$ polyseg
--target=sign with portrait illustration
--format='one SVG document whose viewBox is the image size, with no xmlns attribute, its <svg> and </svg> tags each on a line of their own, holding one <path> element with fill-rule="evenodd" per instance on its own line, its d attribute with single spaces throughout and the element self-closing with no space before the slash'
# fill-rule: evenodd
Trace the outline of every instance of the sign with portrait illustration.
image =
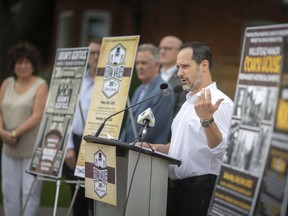
<svg viewBox="0 0 288 216">
<path fill-rule="evenodd" d="M 29 172 L 44 176 L 47 176 L 57 178 L 61 177 L 62 173 L 62 167 L 64 159 L 66 144 L 70 134 L 73 117 L 78 101 L 78 97 L 84 73 L 86 71 L 87 61 L 89 53 L 89 48 L 83 47 L 85 48 L 72 48 L 58 49 L 56 53 L 56 57 L 49 89 L 49 93 L 44 114 L 42 119 L 33 154 L 31 163 L 29 168 Z"/>
<path fill-rule="evenodd" d="M 221 215 L 227 216 L 234 215 L 245 216 L 251 215 L 255 216 L 270 215 L 287 215 L 288 186 L 287 181 L 288 155 L 288 51 L 288 24 L 283 25 L 276 25 L 257 27 L 250 27 L 246 29 L 243 45 L 242 53 L 235 99 L 235 103 L 228 140 L 228 146 L 220 172 L 216 184 L 208 214 L 212 216 Z"/>
</svg>

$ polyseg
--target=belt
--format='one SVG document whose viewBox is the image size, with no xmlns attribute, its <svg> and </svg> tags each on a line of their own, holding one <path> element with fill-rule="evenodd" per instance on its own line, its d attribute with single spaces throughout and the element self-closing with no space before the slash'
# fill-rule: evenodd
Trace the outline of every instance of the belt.
<svg viewBox="0 0 288 216">
<path fill-rule="evenodd" d="M 176 187 L 180 187 L 196 183 L 205 182 L 209 182 L 214 184 L 216 180 L 217 176 L 213 174 L 205 174 L 207 175 L 196 176 L 188 178 L 176 180 L 173 180 L 169 179 L 168 183 L 169 187 L 176 188 Z"/>
</svg>

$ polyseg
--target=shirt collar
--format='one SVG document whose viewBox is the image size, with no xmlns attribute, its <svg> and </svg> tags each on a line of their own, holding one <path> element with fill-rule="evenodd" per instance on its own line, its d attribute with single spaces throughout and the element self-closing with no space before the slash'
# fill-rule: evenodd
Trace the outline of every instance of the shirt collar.
<svg viewBox="0 0 288 216">
<path fill-rule="evenodd" d="M 163 67 L 160 68 L 160 73 L 163 80 L 167 82 L 173 75 L 175 72 L 176 71 L 178 70 L 176 66 L 176 65 L 169 68 L 166 70 L 165 71 Z"/>
<path fill-rule="evenodd" d="M 95 76 L 94 79 L 91 79 L 90 74 L 90 69 L 87 69 L 84 75 L 84 79 L 88 82 L 90 82 L 94 83 Z"/>
<path fill-rule="evenodd" d="M 163 73 L 168 73 L 173 74 L 177 69 L 176 65 L 175 65 L 171 67 L 166 70 L 162 67 L 161 66 L 160 72 Z"/>
</svg>

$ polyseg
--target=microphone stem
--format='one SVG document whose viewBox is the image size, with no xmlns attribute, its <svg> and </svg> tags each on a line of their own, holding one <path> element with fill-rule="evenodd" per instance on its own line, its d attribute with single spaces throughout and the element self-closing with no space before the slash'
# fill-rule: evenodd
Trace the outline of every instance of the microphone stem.
<svg viewBox="0 0 288 216">
<path fill-rule="evenodd" d="M 107 121 L 108 120 L 112 117 L 120 113 L 125 111 L 138 105 L 152 99 L 153 98 L 158 96 L 162 94 L 162 92 L 161 92 L 159 93 L 158 93 L 148 98 L 133 105 L 117 112 L 111 115 L 104 120 L 104 121 L 99 127 L 96 133 L 95 132 L 95 137 L 98 137 L 103 129 L 105 125 L 105 124 Z"/>
</svg>

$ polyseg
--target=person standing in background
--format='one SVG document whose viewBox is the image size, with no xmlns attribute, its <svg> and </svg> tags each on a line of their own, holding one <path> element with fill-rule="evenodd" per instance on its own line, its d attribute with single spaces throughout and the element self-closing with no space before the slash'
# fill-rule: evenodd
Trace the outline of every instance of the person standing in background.
<svg viewBox="0 0 288 216">
<path fill-rule="evenodd" d="M 94 84 L 94 80 L 96 75 L 98 62 L 101 46 L 101 40 L 96 39 L 89 42 L 90 52 L 88 63 L 88 68 L 84 75 L 79 96 L 79 104 L 76 108 L 73 120 L 71 134 L 68 140 L 66 150 L 65 163 L 66 165 L 65 170 L 66 178 L 69 180 L 78 180 L 74 175 L 74 171 L 76 166 L 77 159 L 79 152 L 82 138 L 87 117 Z M 93 200 L 85 197 L 85 188 L 80 187 L 77 194 L 73 207 L 73 216 L 89 216 L 89 209 L 91 209 L 93 214 Z M 70 184 L 71 196 L 73 197 L 75 190 L 75 184 Z"/>
<path fill-rule="evenodd" d="M 136 58 L 136 62 L 135 66 L 138 78 L 142 84 L 136 88 L 131 100 L 131 104 L 135 104 L 144 100 L 160 92 L 160 85 L 164 82 L 159 73 L 159 51 L 157 47 L 152 44 L 143 44 L 138 47 Z M 144 141 L 151 143 L 164 143 L 168 142 L 170 135 L 170 126 L 172 121 L 173 113 L 174 100 L 174 95 L 172 94 L 166 97 L 163 96 L 156 97 L 132 108 L 132 110 L 135 121 L 137 133 L 139 135 L 143 125 L 137 124 L 137 119 L 140 113 L 150 107 L 155 117 L 155 123 L 154 127 L 149 128 L 146 136 Z M 125 128 L 121 132 L 120 140 L 127 142 L 134 142 L 135 140 L 130 117 L 128 116 L 125 123 Z"/>
<path fill-rule="evenodd" d="M 187 91 L 183 90 L 182 86 L 181 81 L 177 75 L 178 69 L 176 66 L 177 55 L 182 44 L 182 40 L 175 36 L 170 35 L 162 38 L 159 45 L 159 51 L 160 73 L 161 77 L 164 81 L 169 83 L 174 91 L 175 96 L 175 100 L 174 111 L 173 117 L 175 117 L 184 102 L 185 102 L 186 98 Z"/>
<path fill-rule="evenodd" d="M 9 70 L 14 74 L 3 81 L 0 92 L 0 100 L 1 104 L 0 115 L 0 136 L 3 142 L 2 157 L 2 187 L 4 214 L 7 216 L 18 216 L 22 215 L 29 216 L 34 216 L 38 215 L 39 211 L 42 182 L 36 179 L 25 171 L 29 168 L 40 124 L 45 108 L 48 91 L 48 85 L 42 78 L 38 77 L 40 58 L 39 52 L 35 46 L 28 42 L 19 42 L 12 47 L 8 53 L 8 60 Z M 27 201 L 27 205 L 23 214 L 22 210 Z M 34 180 L 36 181 L 33 186 L 31 193 L 29 193 Z"/>
</svg>

